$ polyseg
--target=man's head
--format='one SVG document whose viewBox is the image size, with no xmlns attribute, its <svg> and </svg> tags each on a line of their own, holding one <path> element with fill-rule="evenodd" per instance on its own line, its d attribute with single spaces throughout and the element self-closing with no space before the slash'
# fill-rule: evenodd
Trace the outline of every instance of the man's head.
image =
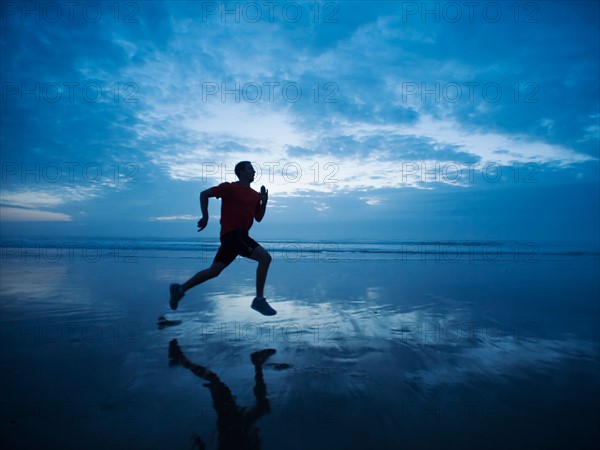
<svg viewBox="0 0 600 450">
<path fill-rule="evenodd" d="M 237 163 L 234 170 L 237 176 L 241 181 L 245 181 L 252 182 L 254 179 L 255 171 L 250 161 L 242 161 Z"/>
</svg>

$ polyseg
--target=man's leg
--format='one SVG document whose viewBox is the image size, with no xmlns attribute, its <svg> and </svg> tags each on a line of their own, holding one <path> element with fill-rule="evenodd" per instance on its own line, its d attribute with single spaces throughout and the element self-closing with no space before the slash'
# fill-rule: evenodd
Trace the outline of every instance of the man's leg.
<svg viewBox="0 0 600 450">
<path fill-rule="evenodd" d="M 184 292 L 210 279 L 217 277 L 222 271 L 226 266 L 223 262 L 214 261 L 209 268 L 201 271 L 192 276 L 191 278 L 181 285 Z"/>
<path fill-rule="evenodd" d="M 256 277 L 256 297 L 264 297 L 264 287 L 270 263 L 272 259 L 271 255 L 260 245 L 254 249 L 254 251 L 247 257 L 258 262 Z"/>
<path fill-rule="evenodd" d="M 179 303 L 185 294 L 185 292 L 189 289 L 210 279 L 217 277 L 227 265 L 223 262 L 218 261 L 214 261 L 209 268 L 197 273 L 188 280 L 183 285 L 175 284 L 171 284 L 169 288 L 170 292 L 170 299 L 169 304 L 172 310 L 176 310 Z"/>
<path fill-rule="evenodd" d="M 262 314 L 268 316 L 276 315 L 276 312 L 267 302 L 263 295 L 264 287 L 269 266 L 272 259 L 269 253 L 260 245 L 247 257 L 259 262 L 258 263 L 256 278 L 256 297 L 253 301 L 251 307 Z"/>
</svg>

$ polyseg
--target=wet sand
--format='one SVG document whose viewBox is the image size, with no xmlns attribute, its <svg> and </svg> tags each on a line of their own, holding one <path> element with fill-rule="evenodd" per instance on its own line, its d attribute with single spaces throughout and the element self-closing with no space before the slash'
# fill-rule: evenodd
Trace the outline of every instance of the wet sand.
<svg viewBox="0 0 600 450">
<path fill-rule="evenodd" d="M 2 414 L 0 423 L 3 448 L 119 449 L 214 448 L 290 449 L 591 448 L 599 441 L 599 298 L 598 257 L 543 257 L 535 261 L 336 260 L 273 260 L 265 294 L 279 315 L 265 318 L 249 308 L 254 292 L 255 263 L 241 260 L 233 263 L 220 277 L 190 291 L 175 312 L 168 309 L 168 283 L 184 280 L 206 264 L 175 252 L 139 252 L 129 263 L 106 256 L 94 262 L 82 260 L 38 261 L 28 258 L 3 258 L 0 309 Z"/>
</svg>

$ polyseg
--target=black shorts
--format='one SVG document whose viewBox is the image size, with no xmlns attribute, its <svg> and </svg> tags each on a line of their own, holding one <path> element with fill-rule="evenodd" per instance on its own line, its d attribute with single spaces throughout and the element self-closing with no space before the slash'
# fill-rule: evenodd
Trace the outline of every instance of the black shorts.
<svg viewBox="0 0 600 450">
<path fill-rule="evenodd" d="M 220 237 L 221 245 L 218 250 L 213 262 L 220 262 L 226 265 L 226 266 L 233 262 L 238 255 L 249 257 L 250 255 L 259 245 L 256 241 L 249 237 L 248 232 L 244 230 L 234 230 Z"/>
</svg>

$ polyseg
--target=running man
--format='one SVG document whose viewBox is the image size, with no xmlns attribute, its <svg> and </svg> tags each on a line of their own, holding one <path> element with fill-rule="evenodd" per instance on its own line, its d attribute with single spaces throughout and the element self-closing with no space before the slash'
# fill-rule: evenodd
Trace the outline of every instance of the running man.
<svg viewBox="0 0 600 450">
<path fill-rule="evenodd" d="M 198 231 L 203 230 L 208 224 L 208 198 L 213 197 L 222 199 L 220 222 L 221 226 L 220 239 L 221 243 L 213 262 L 210 267 L 197 273 L 184 283 L 170 285 L 170 308 L 175 310 L 187 291 L 197 285 L 216 277 L 239 255 L 249 258 L 258 262 L 256 277 L 256 296 L 251 305 L 253 309 L 266 316 L 276 315 L 276 311 L 268 304 L 263 294 L 264 287 L 269 266 L 272 259 L 269 253 L 248 235 L 254 219 L 260 223 L 265 214 L 268 198 L 268 192 L 263 185 L 259 194 L 249 186 L 254 180 L 255 170 L 249 161 L 242 161 L 235 165 L 235 173 L 240 181 L 231 183 L 225 182 L 204 191 L 200 194 L 200 204 L 202 217 L 198 222 Z"/>
</svg>

